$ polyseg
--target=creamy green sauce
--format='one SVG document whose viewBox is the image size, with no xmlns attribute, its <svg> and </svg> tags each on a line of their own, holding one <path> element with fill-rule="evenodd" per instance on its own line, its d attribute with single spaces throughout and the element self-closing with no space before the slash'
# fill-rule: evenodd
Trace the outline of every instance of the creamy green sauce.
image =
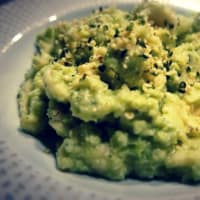
<svg viewBox="0 0 200 200">
<path fill-rule="evenodd" d="M 53 134 L 58 136 L 61 140 L 56 150 L 57 167 L 61 170 L 98 175 L 113 180 L 122 180 L 128 176 L 146 179 L 158 178 L 163 179 L 174 178 L 181 181 L 200 181 L 200 45 L 200 19 L 199 15 L 188 17 L 179 15 L 169 8 L 155 3 L 143 3 L 132 11 L 128 12 L 113 8 L 99 10 L 87 17 L 69 22 L 63 21 L 49 28 L 37 37 L 36 44 L 36 52 L 33 58 L 32 67 L 26 74 L 18 94 L 18 103 L 21 129 L 34 135 L 43 135 L 48 142 L 48 130 L 53 128 Z"/>
</svg>

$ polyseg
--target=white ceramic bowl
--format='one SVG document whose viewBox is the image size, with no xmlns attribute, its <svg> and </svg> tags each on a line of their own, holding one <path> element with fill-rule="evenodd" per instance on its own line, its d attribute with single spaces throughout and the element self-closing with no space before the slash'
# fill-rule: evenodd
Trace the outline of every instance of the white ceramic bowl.
<svg viewBox="0 0 200 200">
<path fill-rule="evenodd" d="M 127 180 L 120 182 L 116 182 L 108 181 L 103 179 L 69 173 L 63 173 L 56 170 L 54 158 L 50 155 L 44 153 L 42 145 L 33 138 L 18 131 L 19 123 L 17 112 L 16 96 L 19 85 L 23 79 L 24 73 L 30 66 L 34 48 L 34 43 L 36 35 L 47 26 L 54 21 L 63 18 L 70 19 L 86 15 L 99 6 L 115 4 L 124 9 L 128 9 L 140 1 L 128 0 L 115 1 L 113 0 L 97 0 L 99 1 L 87 0 L 83 1 L 79 0 L 62 0 L 58 1 L 50 0 L 33 0 L 31 1 L 21 0 L 11 1 L 0 5 L 0 93 L 0 191 L 0 200 L 14 200 L 12 199 L 21 200 L 43 199 L 54 200 L 101 200 L 105 199 L 114 200 L 153 200 L 157 199 L 168 200 L 186 200 L 191 199 L 196 200 L 200 200 L 200 187 L 168 182 L 152 181 L 147 182 L 135 180 Z M 186 14 L 191 10 L 200 10 L 200 3 L 184 1 L 166 1 L 167 3 L 175 5 L 178 12 L 182 12 Z"/>
</svg>

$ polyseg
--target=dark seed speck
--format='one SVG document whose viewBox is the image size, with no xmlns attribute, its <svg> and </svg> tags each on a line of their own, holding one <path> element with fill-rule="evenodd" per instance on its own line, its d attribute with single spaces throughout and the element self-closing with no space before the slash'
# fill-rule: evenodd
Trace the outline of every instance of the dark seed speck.
<svg viewBox="0 0 200 200">
<path fill-rule="evenodd" d="M 106 68 L 106 66 L 104 65 L 100 65 L 98 69 L 99 69 L 100 72 L 104 72 Z"/>
</svg>

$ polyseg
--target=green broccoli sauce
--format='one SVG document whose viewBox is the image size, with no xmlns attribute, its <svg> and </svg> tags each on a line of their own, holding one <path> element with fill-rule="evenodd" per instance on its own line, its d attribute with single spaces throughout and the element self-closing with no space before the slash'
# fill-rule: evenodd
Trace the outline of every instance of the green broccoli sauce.
<svg viewBox="0 0 200 200">
<path fill-rule="evenodd" d="M 185 182 L 200 182 L 200 76 L 200 34 L 199 29 L 200 19 L 199 15 L 187 17 L 178 14 L 168 7 L 153 3 L 143 3 L 133 10 L 128 12 L 113 8 L 101 9 L 87 17 L 69 22 L 64 21 L 48 28 L 36 38 L 36 49 L 33 59 L 31 69 L 25 74 L 25 79 L 20 88 L 17 99 L 19 110 L 20 125 L 21 129 L 39 138 L 54 151 L 59 170 L 90 174 L 107 178 L 113 180 L 122 180 L 128 177 L 147 179 L 161 179 L 165 180 L 174 179 Z"/>
</svg>

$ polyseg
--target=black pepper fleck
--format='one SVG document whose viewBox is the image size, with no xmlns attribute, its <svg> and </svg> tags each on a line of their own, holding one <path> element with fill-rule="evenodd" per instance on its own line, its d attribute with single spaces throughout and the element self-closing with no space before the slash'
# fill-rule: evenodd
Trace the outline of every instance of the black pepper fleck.
<svg viewBox="0 0 200 200">
<path fill-rule="evenodd" d="M 100 6 L 99 8 L 99 12 L 102 12 L 103 10 L 103 6 Z"/>
<path fill-rule="evenodd" d="M 65 66 L 70 66 L 70 63 L 66 61 L 64 63 Z"/>
<path fill-rule="evenodd" d="M 173 52 L 171 51 L 170 52 L 169 50 L 168 55 L 170 58 L 173 54 Z"/>
<path fill-rule="evenodd" d="M 118 37 L 119 35 L 119 30 L 117 28 L 115 31 L 114 37 Z"/>
<path fill-rule="evenodd" d="M 169 25 L 169 29 L 173 29 L 174 28 L 174 24 L 173 23 L 169 23 L 168 27 Z"/>
<path fill-rule="evenodd" d="M 93 23 L 89 23 L 89 27 L 91 28 L 95 28 L 96 26 L 97 25 Z"/>
<path fill-rule="evenodd" d="M 92 37 L 89 37 L 88 39 L 88 43 L 90 43 L 92 41 Z"/>
<path fill-rule="evenodd" d="M 187 87 L 186 82 L 182 81 L 181 81 L 179 84 L 179 92 L 184 93 L 185 93 L 186 85 Z"/>
<path fill-rule="evenodd" d="M 142 54 L 138 56 L 141 57 L 145 59 L 146 59 L 150 58 L 146 55 L 144 54 Z"/>
<path fill-rule="evenodd" d="M 100 65 L 98 68 L 100 72 L 104 72 L 106 70 L 106 66 L 104 65 Z"/>
<path fill-rule="evenodd" d="M 88 46 L 89 51 L 90 51 L 94 48 L 92 46 Z"/>
<path fill-rule="evenodd" d="M 145 44 L 144 40 L 143 40 L 140 38 L 138 38 L 136 42 L 136 45 L 138 45 L 144 48 L 146 48 L 146 44 Z"/>
<path fill-rule="evenodd" d="M 158 64 L 156 63 L 154 63 L 154 67 L 157 69 L 158 68 Z"/>
<path fill-rule="evenodd" d="M 168 60 L 170 61 L 166 61 L 163 65 L 166 69 L 168 72 L 170 69 L 170 67 L 172 63 L 172 60 Z"/>
<path fill-rule="evenodd" d="M 172 29 L 176 26 L 174 24 L 169 22 L 165 19 L 163 22 L 164 26 L 170 29 Z"/>
<path fill-rule="evenodd" d="M 191 72 L 192 68 L 189 66 L 186 67 L 186 72 L 189 73 Z"/>
<path fill-rule="evenodd" d="M 128 50 L 126 48 L 124 51 L 123 49 L 120 53 L 120 58 L 124 58 L 126 55 Z"/>
<path fill-rule="evenodd" d="M 87 74 L 83 74 L 83 77 L 82 75 L 81 80 L 85 80 L 87 76 Z"/>
</svg>

